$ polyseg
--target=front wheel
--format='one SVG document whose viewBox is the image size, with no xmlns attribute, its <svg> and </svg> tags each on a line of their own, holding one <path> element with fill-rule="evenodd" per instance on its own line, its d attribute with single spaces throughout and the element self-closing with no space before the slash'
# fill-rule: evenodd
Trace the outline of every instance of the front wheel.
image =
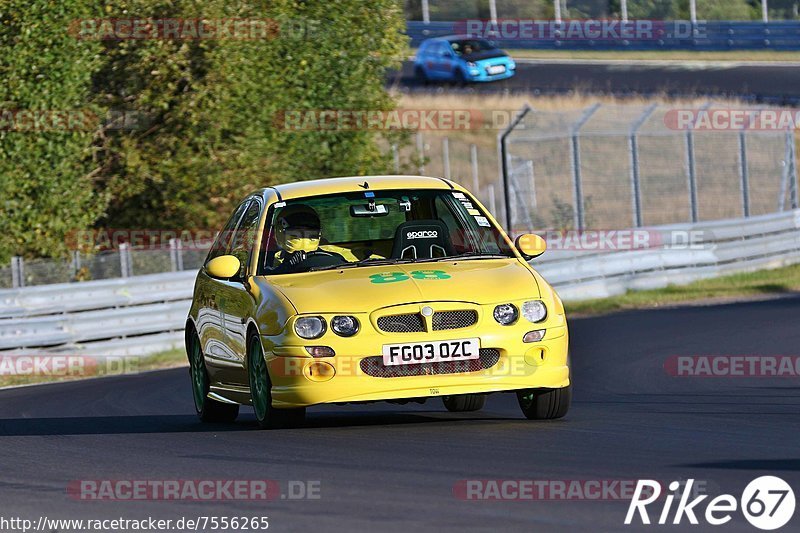
<svg viewBox="0 0 800 533">
<path fill-rule="evenodd" d="M 566 387 L 555 389 L 527 389 L 518 391 L 517 396 L 520 407 L 527 419 L 536 420 L 555 419 L 560 418 L 566 415 L 569 409 L 571 402 L 571 385 Z"/>
<path fill-rule="evenodd" d="M 484 407 L 486 399 L 486 395 L 482 394 L 462 394 L 458 395 L 445 396 L 442 398 L 445 407 L 451 412 L 471 412 L 480 410 Z"/>
<path fill-rule="evenodd" d="M 187 346 L 190 363 L 190 375 L 192 383 L 193 395 L 197 416 L 204 422 L 232 422 L 238 417 L 239 405 L 219 402 L 208 397 L 210 382 L 199 340 L 196 333 L 192 332 Z"/>
<path fill-rule="evenodd" d="M 300 426 L 303 422 L 305 417 L 305 408 L 287 409 L 277 409 L 272 406 L 271 389 L 271 384 L 261 343 L 256 333 L 249 336 L 248 347 L 248 372 L 252 402 L 257 422 L 261 429 L 274 429 Z"/>
</svg>

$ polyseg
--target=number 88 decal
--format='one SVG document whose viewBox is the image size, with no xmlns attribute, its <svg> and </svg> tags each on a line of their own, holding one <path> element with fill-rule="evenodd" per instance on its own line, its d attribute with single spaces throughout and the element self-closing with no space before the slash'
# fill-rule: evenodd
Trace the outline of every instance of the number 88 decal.
<svg viewBox="0 0 800 533">
<path fill-rule="evenodd" d="M 409 280 L 409 276 L 402 272 L 387 272 L 368 276 L 370 277 L 371 283 L 378 284 L 398 282 Z M 452 276 L 441 270 L 418 270 L 410 272 L 411 278 L 418 280 L 437 280 L 448 279 Z"/>
</svg>

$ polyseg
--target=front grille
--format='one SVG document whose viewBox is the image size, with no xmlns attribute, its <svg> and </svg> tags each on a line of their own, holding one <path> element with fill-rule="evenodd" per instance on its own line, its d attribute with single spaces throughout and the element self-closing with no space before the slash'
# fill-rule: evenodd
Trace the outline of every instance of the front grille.
<svg viewBox="0 0 800 533">
<path fill-rule="evenodd" d="M 493 367 L 499 361 L 500 353 L 498 349 L 490 348 L 481 348 L 479 359 L 430 363 L 425 363 L 406 365 L 384 366 L 382 356 L 373 356 L 362 359 L 360 363 L 361 370 L 369 376 L 385 378 L 427 375 L 450 374 L 468 372 L 476 372 Z"/>
<path fill-rule="evenodd" d="M 455 311 L 445 311 L 433 313 L 432 321 L 433 331 L 457 329 L 468 327 L 474 325 L 478 320 L 478 313 L 474 310 L 459 310 Z"/>
<path fill-rule="evenodd" d="M 395 333 L 412 332 L 424 332 L 425 328 L 423 320 L 420 314 L 406 314 L 383 316 L 377 319 L 377 325 L 382 331 Z"/>
</svg>

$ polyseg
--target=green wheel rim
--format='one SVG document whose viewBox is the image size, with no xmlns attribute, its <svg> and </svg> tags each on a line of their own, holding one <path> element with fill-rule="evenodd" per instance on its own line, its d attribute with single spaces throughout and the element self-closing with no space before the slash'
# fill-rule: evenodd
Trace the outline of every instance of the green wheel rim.
<svg viewBox="0 0 800 533">
<path fill-rule="evenodd" d="M 267 376 L 266 364 L 263 355 L 259 342 L 255 341 L 251 343 L 248 364 L 250 373 L 251 389 L 251 393 L 253 405 L 256 415 L 259 420 L 265 420 L 269 405 L 269 386 Z"/>
<path fill-rule="evenodd" d="M 205 370 L 203 356 L 198 341 L 195 337 L 192 341 L 192 349 L 191 368 L 193 395 L 196 408 L 198 411 L 202 411 L 207 393 L 208 387 L 208 378 Z"/>
</svg>

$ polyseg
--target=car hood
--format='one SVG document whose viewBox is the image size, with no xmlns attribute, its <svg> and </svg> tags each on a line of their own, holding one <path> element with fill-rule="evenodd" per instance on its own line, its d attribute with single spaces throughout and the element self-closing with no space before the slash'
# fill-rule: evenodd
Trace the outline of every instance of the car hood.
<svg viewBox="0 0 800 533">
<path fill-rule="evenodd" d="M 366 313 L 389 306 L 407 303 L 439 301 L 458 301 L 479 304 L 493 304 L 527 297 L 536 298 L 540 293 L 536 280 L 530 270 L 518 260 L 509 258 L 389 265 L 350 268 L 338 270 L 269 276 L 268 281 L 289 299 L 299 313 Z M 423 276 L 427 279 L 416 279 Z"/>
<path fill-rule="evenodd" d="M 498 50 L 489 50 L 478 52 L 473 53 L 468 55 L 463 55 L 462 58 L 467 61 L 474 62 L 490 59 L 498 58 L 502 57 L 506 57 L 509 55 L 507 53 L 501 50 L 497 49 Z"/>
</svg>

